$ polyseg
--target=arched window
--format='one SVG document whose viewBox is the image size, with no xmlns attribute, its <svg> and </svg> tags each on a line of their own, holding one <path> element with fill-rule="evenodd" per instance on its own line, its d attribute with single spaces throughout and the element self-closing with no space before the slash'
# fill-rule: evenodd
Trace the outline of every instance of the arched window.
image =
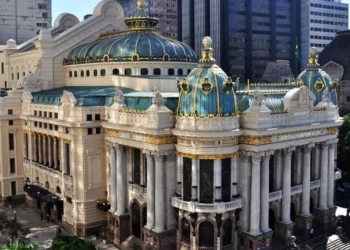
<svg viewBox="0 0 350 250">
<path fill-rule="evenodd" d="M 140 208 L 137 203 L 133 203 L 131 207 L 131 214 L 132 230 L 132 234 L 138 238 L 140 238 L 141 234 L 141 227 Z"/>
<path fill-rule="evenodd" d="M 56 193 L 61 194 L 61 190 L 60 187 L 57 186 L 56 189 Z"/>
<path fill-rule="evenodd" d="M 106 55 L 104 57 L 104 62 L 108 62 L 109 61 L 109 57 L 110 56 Z"/>
<path fill-rule="evenodd" d="M 153 70 L 153 74 L 156 75 L 161 75 L 161 70 L 162 69 L 156 68 Z"/>
<path fill-rule="evenodd" d="M 47 180 L 45 183 L 45 186 L 48 190 L 50 187 L 49 182 Z"/>
<path fill-rule="evenodd" d="M 232 243 L 232 223 L 231 219 L 227 219 L 229 220 L 226 220 L 223 226 L 223 245 L 226 246 L 231 245 Z"/>
<path fill-rule="evenodd" d="M 84 70 L 81 70 L 81 72 L 80 76 L 83 77 L 84 77 L 84 72 L 85 74 Z"/>
<path fill-rule="evenodd" d="M 78 72 L 76 71 L 74 71 L 74 77 L 77 77 L 78 76 Z"/>
<path fill-rule="evenodd" d="M 203 222 L 199 225 L 199 247 L 214 247 L 214 228 L 213 224 L 207 221 Z"/>
<path fill-rule="evenodd" d="M 175 70 L 173 68 L 169 68 L 171 69 L 168 69 L 168 75 L 174 75 L 175 74 Z"/>
<path fill-rule="evenodd" d="M 148 69 L 146 68 L 141 68 L 141 75 L 148 75 Z"/>
<path fill-rule="evenodd" d="M 94 77 L 97 77 L 98 75 L 98 70 L 96 69 L 92 72 L 94 73 Z"/>
<path fill-rule="evenodd" d="M 101 69 L 100 74 L 102 76 L 106 76 L 106 70 L 105 69 Z"/>
<path fill-rule="evenodd" d="M 182 221 L 182 239 L 181 237 L 182 242 L 189 244 L 190 244 L 190 224 L 187 219 L 183 218 Z"/>
<path fill-rule="evenodd" d="M 69 71 L 69 76 L 71 79 L 73 75 L 72 71 Z"/>
<path fill-rule="evenodd" d="M 178 69 L 178 75 L 182 76 L 183 74 L 183 69 Z"/>
<path fill-rule="evenodd" d="M 191 201 L 191 193 L 192 187 L 191 183 L 192 179 L 192 160 L 189 158 L 185 158 L 184 156 L 183 161 L 183 200 L 186 201 Z"/>
<path fill-rule="evenodd" d="M 90 70 L 87 70 L 86 73 L 86 77 L 90 77 Z"/>
<path fill-rule="evenodd" d="M 119 69 L 115 68 L 114 68 L 112 72 L 113 75 L 119 75 L 120 73 L 119 74 Z"/>
<path fill-rule="evenodd" d="M 165 54 L 163 58 L 165 60 L 163 61 L 168 61 L 169 59 L 169 55 L 167 54 Z"/>
<path fill-rule="evenodd" d="M 124 74 L 127 75 L 132 75 L 132 70 L 130 68 L 126 68 L 124 71 Z"/>
</svg>

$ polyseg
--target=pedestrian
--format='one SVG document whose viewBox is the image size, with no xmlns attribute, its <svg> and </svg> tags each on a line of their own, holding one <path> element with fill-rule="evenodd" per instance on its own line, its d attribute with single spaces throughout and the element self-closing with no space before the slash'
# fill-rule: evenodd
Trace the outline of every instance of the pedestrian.
<svg viewBox="0 0 350 250">
<path fill-rule="evenodd" d="M 43 213 L 41 211 L 40 216 L 41 216 L 41 220 L 43 220 Z"/>
<path fill-rule="evenodd" d="M 50 217 L 48 213 L 47 212 L 46 218 L 47 216 L 47 221 L 49 224 L 50 220 Z"/>
<path fill-rule="evenodd" d="M 313 226 L 310 230 L 310 238 L 313 238 L 314 230 Z"/>
</svg>

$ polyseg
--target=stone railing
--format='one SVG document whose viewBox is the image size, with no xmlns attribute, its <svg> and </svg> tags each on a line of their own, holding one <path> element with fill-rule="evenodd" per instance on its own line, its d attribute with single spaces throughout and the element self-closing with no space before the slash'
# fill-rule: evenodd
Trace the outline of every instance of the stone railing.
<svg viewBox="0 0 350 250">
<path fill-rule="evenodd" d="M 204 204 L 205 203 L 190 202 L 184 201 L 180 198 L 176 197 L 172 197 L 172 201 L 171 202 L 172 206 L 181 209 L 194 213 L 196 212 L 199 213 L 222 213 L 232 211 L 243 207 L 243 203 L 242 198 L 238 198 L 234 200 L 229 202 L 220 203 Z"/>
<path fill-rule="evenodd" d="M 33 167 L 39 171 L 44 171 L 46 175 L 47 174 L 48 174 L 54 178 L 58 179 L 62 179 L 61 178 L 62 173 L 59 171 L 54 169 L 41 164 L 36 162 L 33 162 Z"/>
<path fill-rule="evenodd" d="M 311 181 L 310 185 L 310 189 L 313 189 L 321 187 L 320 186 L 320 180 L 313 180 L 315 181 Z"/>
<path fill-rule="evenodd" d="M 73 177 L 68 175 L 64 174 L 64 183 L 67 185 L 71 185 L 72 187 L 73 183 Z"/>
<path fill-rule="evenodd" d="M 176 119 L 176 124 L 175 128 L 181 130 L 205 131 L 214 131 L 212 130 L 222 131 L 233 130 L 239 128 L 239 118 L 238 116 L 218 117 L 193 117 L 177 116 Z"/>
<path fill-rule="evenodd" d="M 334 178 L 336 180 L 342 179 L 341 178 L 341 171 L 337 171 L 336 173 L 335 171 Z"/>
<path fill-rule="evenodd" d="M 282 199 L 282 190 L 278 190 L 280 191 L 276 191 L 269 194 L 269 202 L 270 202 Z"/>
<path fill-rule="evenodd" d="M 291 195 L 293 195 L 297 194 L 302 193 L 302 185 L 296 185 L 298 186 L 293 186 L 291 189 Z"/>
<path fill-rule="evenodd" d="M 134 193 L 140 194 L 144 196 L 148 195 L 147 194 L 147 189 L 139 185 L 134 184 L 130 184 L 130 187 L 131 191 L 136 192 Z"/>
<path fill-rule="evenodd" d="M 30 168 L 30 160 L 26 159 L 23 159 L 23 163 L 24 167 L 29 168 Z"/>
</svg>

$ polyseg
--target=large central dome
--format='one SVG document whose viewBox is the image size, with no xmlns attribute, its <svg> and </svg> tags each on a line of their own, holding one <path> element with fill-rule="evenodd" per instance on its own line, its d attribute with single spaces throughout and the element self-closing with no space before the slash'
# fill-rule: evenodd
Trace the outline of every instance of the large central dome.
<svg viewBox="0 0 350 250">
<path fill-rule="evenodd" d="M 112 33 L 103 34 L 95 41 L 88 44 L 82 45 L 72 50 L 64 62 L 66 64 L 76 64 L 113 61 L 184 61 L 193 62 L 197 61 L 197 57 L 195 53 L 188 45 L 172 39 L 164 37 L 155 31 L 158 23 L 158 19 L 145 16 L 144 11 L 144 7 L 141 3 L 138 7 L 139 13 L 137 17 L 126 18 L 125 22 L 128 27 L 128 30 Z"/>
</svg>

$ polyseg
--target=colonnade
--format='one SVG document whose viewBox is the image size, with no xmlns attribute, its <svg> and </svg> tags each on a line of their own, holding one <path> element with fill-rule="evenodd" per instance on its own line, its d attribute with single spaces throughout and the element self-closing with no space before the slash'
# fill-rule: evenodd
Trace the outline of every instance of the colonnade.
<svg viewBox="0 0 350 250">
<path fill-rule="evenodd" d="M 296 150 L 301 157 L 296 157 L 296 163 L 300 168 L 300 175 L 302 183 L 301 206 L 300 215 L 307 217 L 311 216 L 310 211 L 311 166 L 311 151 L 315 148 L 321 151 L 316 154 L 321 156 L 320 160 L 316 162 L 320 164 L 316 168 L 320 167 L 320 192 L 318 205 L 318 209 L 325 210 L 334 207 L 334 148 L 337 142 L 336 140 L 331 140 L 316 144 L 310 144 L 298 147 L 299 148 L 291 147 L 276 151 L 262 152 L 257 153 L 253 152 L 242 152 L 240 159 L 239 193 L 243 199 L 243 208 L 241 213 L 240 226 L 241 230 L 257 236 L 262 232 L 270 231 L 268 223 L 269 219 L 269 159 L 271 155 L 275 154 L 275 160 L 277 165 L 275 169 L 277 172 L 274 179 L 276 186 L 282 188 L 281 214 L 279 219 L 281 223 L 286 224 L 292 223 L 290 216 L 291 207 L 292 175 L 291 167 L 292 165 L 292 153 Z M 313 171 L 318 173 L 318 170 Z M 279 180 L 275 178 L 282 178 Z"/>
<path fill-rule="evenodd" d="M 168 230 L 174 227 L 175 223 L 173 214 L 173 210 L 169 201 L 171 197 L 175 192 L 175 150 L 165 151 L 154 151 L 144 150 L 147 160 L 147 223 L 145 227 L 158 233 Z M 126 147 L 115 143 L 108 143 L 109 150 L 110 170 L 111 198 L 111 207 L 110 212 L 120 216 L 127 213 L 127 208 L 129 200 L 128 195 L 128 166 L 131 167 L 133 166 L 127 162 L 132 158 L 127 156 L 127 152 Z"/>
</svg>

